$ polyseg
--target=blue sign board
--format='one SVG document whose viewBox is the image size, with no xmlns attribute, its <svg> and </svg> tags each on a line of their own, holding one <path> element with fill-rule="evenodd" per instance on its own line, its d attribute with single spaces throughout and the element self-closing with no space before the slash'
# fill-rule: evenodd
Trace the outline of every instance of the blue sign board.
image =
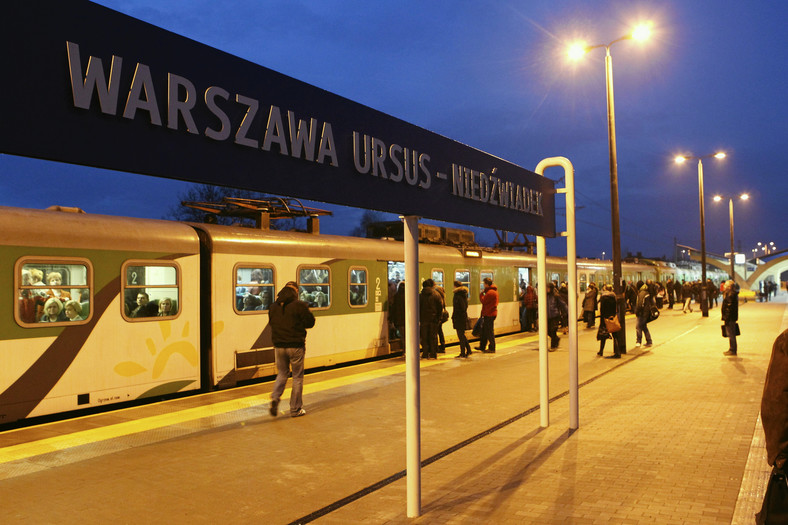
<svg viewBox="0 0 788 525">
<path fill-rule="evenodd" d="M 555 237 L 555 189 L 554 182 L 509 162 L 300 81 L 85 0 L 34 0 L 4 4 L 1 37 L 3 43 L 0 152 L 202 183 L 216 184 L 339 204 L 550 237 Z"/>
</svg>

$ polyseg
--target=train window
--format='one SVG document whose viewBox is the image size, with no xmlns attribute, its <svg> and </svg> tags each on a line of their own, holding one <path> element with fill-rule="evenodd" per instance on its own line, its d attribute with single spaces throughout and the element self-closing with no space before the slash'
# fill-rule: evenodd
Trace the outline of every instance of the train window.
<svg viewBox="0 0 788 525">
<path fill-rule="evenodd" d="M 587 289 L 587 275 L 583 273 L 582 272 L 579 276 L 579 292 L 584 293 Z"/>
<path fill-rule="evenodd" d="M 330 269 L 326 267 L 301 266 L 298 270 L 299 299 L 307 303 L 312 308 L 328 308 L 331 303 L 331 298 Z"/>
<path fill-rule="evenodd" d="M 470 270 L 456 270 L 454 280 L 458 282 L 463 286 L 470 289 Z"/>
<path fill-rule="evenodd" d="M 128 261 L 123 265 L 122 274 L 123 280 L 122 285 L 124 301 L 122 307 L 123 316 L 127 321 L 146 320 L 175 317 L 180 313 L 179 275 L 180 270 L 176 263 L 164 263 L 157 261 Z"/>
<path fill-rule="evenodd" d="M 441 287 L 445 289 L 444 282 L 444 271 L 441 269 L 432 269 L 431 274 L 436 287 Z"/>
<path fill-rule="evenodd" d="M 484 280 L 485 278 L 489 278 L 494 281 L 494 275 L 492 271 L 481 271 L 480 274 L 480 293 L 484 291 Z"/>
<path fill-rule="evenodd" d="M 92 283 L 92 269 L 89 261 L 83 259 L 65 258 L 21 258 L 15 265 L 15 287 L 18 291 L 17 304 L 15 315 L 17 323 L 21 326 L 29 328 L 56 325 L 82 324 L 91 317 Z"/>
<path fill-rule="evenodd" d="M 234 308 L 236 312 L 253 312 L 260 313 L 268 310 L 274 301 L 276 296 L 274 268 L 271 266 L 238 264 L 235 268 Z"/>
<path fill-rule="evenodd" d="M 368 303 L 367 292 L 368 288 L 367 281 L 367 269 L 362 267 L 354 267 L 349 269 L 349 283 L 348 292 L 349 304 L 355 307 L 366 306 Z"/>
</svg>

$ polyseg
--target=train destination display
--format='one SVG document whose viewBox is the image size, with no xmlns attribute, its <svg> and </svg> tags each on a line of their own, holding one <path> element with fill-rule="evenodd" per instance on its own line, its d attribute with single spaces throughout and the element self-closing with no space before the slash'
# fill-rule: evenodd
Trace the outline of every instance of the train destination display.
<svg viewBox="0 0 788 525">
<path fill-rule="evenodd" d="M 555 187 L 553 181 L 504 160 L 308 84 L 85 0 L 51 1 L 9 4 L 4 18 L 2 67 L 6 74 L 2 103 L 3 124 L 0 145 L 1 152 L 182 180 L 227 186 L 550 237 L 555 237 Z"/>
</svg>

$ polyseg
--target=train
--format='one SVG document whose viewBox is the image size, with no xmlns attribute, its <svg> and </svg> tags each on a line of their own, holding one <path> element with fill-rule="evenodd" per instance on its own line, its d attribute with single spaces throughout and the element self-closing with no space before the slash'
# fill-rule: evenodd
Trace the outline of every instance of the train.
<svg viewBox="0 0 788 525">
<path fill-rule="evenodd" d="M 307 338 L 306 369 L 311 369 L 400 354 L 402 349 L 388 321 L 388 304 L 396 279 L 404 275 L 403 242 L 390 239 L 374 239 L 243 227 L 87 214 L 80 210 L 56 207 L 44 210 L 0 207 L 0 251 L 4 262 L 0 278 L 0 358 L 0 426 L 35 421 L 45 416 L 63 416 L 157 398 L 229 388 L 276 374 L 267 309 L 284 283 L 295 280 L 317 319 Z M 486 249 L 471 251 L 448 245 L 422 244 L 419 250 L 419 277 L 432 279 L 445 288 L 447 307 L 451 312 L 453 281 L 461 281 L 470 291 L 469 316 L 480 316 L 479 292 L 485 277 L 494 278 L 500 294 L 496 333 L 519 332 L 519 287 L 522 282 L 536 282 L 536 256 L 520 252 Z M 622 265 L 625 280 L 696 279 L 700 276 L 671 265 L 639 262 Z M 611 261 L 583 260 L 578 260 L 579 291 L 584 292 L 589 282 L 611 282 Z M 566 259 L 547 257 L 548 279 L 566 281 Z M 446 330 L 447 342 L 454 342 L 453 330 Z"/>
</svg>

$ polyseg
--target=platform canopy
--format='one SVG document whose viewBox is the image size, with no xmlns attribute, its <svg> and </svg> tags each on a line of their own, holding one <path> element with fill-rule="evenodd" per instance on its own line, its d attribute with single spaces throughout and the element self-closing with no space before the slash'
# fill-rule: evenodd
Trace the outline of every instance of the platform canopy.
<svg viewBox="0 0 788 525">
<path fill-rule="evenodd" d="M 555 237 L 554 182 L 514 164 L 295 79 L 85 0 L 46 0 L 32 2 L 10 2 L 4 5 L 0 38 L 3 43 L 0 152 L 175 179 L 247 189 L 345 205 L 551 237 Z"/>
</svg>

